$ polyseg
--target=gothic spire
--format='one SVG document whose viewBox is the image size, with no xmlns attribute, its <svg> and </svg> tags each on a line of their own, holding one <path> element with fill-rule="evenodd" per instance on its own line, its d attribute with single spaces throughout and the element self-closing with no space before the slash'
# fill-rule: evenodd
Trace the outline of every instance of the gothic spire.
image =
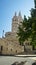
<svg viewBox="0 0 36 65">
<path fill-rule="evenodd" d="M 21 16 L 21 12 L 19 12 L 19 16 Z"/>
<path fill-rule="evenodd" d="M 15 11 L 15 15 L 16 17 L 16 13 Z"/>
</svg>

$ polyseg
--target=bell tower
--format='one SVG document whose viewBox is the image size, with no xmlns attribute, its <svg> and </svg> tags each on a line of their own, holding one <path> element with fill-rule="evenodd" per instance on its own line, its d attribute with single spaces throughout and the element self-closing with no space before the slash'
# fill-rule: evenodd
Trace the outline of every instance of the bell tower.
<svg viewBox="0 0 36 65">
<path fill-rule="evenodd" d="M 17 30 L 17 23 L 18 21 L 17 16 L 15 11 L 15 14 L 13 18 L 12 19 L 12 31 L 14 34 Z"/>
<path fill-rule="evenodd" d="M 17 17 L 16 13 L 15 11 L 15 14 L 12 19 L 12 33 L 16 33 L 18 29 L 18 27 L 20 23 L 22 20 L 21 12 L 20 11 Z"/>
</svg>

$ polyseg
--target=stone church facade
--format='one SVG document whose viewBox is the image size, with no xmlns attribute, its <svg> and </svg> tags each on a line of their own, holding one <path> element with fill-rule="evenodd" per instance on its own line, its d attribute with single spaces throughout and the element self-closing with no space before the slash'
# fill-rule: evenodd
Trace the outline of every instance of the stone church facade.
<svg viewBox="0 0 36 65">
<path fill-rule="evenodd" d="M 5 37 L 1 38 L 0 39 L 0 54 L 5 54 L 5 55 L 9 54 L 7 55 L 17 54 L 23 52 L 24 52 L 24 46 L 22 46 L 20 45 L 18 40 L 17 37 L 18 26 L 22 20 L 23 20 L 20 12 L 19 13 L 18 17 L 16 14 L 16 11 L 15 14 L 13 18 L 12 19 L 12 23 L 11 32 L 7 32 L 5 33 Z"/>
</svg>

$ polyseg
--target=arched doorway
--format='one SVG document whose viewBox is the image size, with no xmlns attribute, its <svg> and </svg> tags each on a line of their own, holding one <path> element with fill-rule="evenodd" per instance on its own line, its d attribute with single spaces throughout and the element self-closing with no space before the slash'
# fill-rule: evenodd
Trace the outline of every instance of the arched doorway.
<svg viewBox="0 0 36 65">
<path fill-rule="evenodd" d="M 3 46 L 1 46 L 0 49 L 1 50 L 0 54 L 2 54 Z"/>
</svg>

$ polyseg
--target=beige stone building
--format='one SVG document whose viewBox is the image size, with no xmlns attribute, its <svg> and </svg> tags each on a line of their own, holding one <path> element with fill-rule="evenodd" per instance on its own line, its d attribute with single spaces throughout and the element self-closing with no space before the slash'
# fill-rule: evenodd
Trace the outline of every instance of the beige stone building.
<svg viewBox="0 0 36 65">
<path fill-rule="evenodd" d="M 12 28 L 11 26 L 11 32 L 7 32 L 5 33 L 5 37 L 1 38 L 0 39 L 0 54 L 4 54 L 8 55 L 6 54 L 10 55 L 19 53 L 24 52 L 24 46 L 19 45 L 19 43 L 17 37 L 17 33 L 16 35 L 18 28 L 18 26 L 22 20 L 23 20 L 20 12 L 19 13 L 18 17 L 16 14 L 16 11 L 15 14 L 13 18 L 12 19 L 12 26 L 11 24 Z"/>
<path fill-rule="evenodd" d="M 11 26 L 11 32 L 7 32 L 5 33 L 5 37 L 0 38 L 0 54 L 10 55 L 14 54 L 18 54 L 19 53 L 24 52 L 24 46 L 22 46 L 20 45 L 17 37 L 17 33 L 19 24 L 20 24 L 22 23 L 19 23 L 23 21 L 20 11 L 18 16 L 17 16 L 15 11 L 15 14 L 12 19 L 12 26 L 11 24 L 12 28 Z M 26 40 L 24 43 L 26 49 L 31 49 L 32 51 L 32 47 L 29 42 L 29 41 Z M 26 43 L 28 44 L 25 44 Z M 31 46 L 28 46 L 29 45 Z"/>
</svg>

